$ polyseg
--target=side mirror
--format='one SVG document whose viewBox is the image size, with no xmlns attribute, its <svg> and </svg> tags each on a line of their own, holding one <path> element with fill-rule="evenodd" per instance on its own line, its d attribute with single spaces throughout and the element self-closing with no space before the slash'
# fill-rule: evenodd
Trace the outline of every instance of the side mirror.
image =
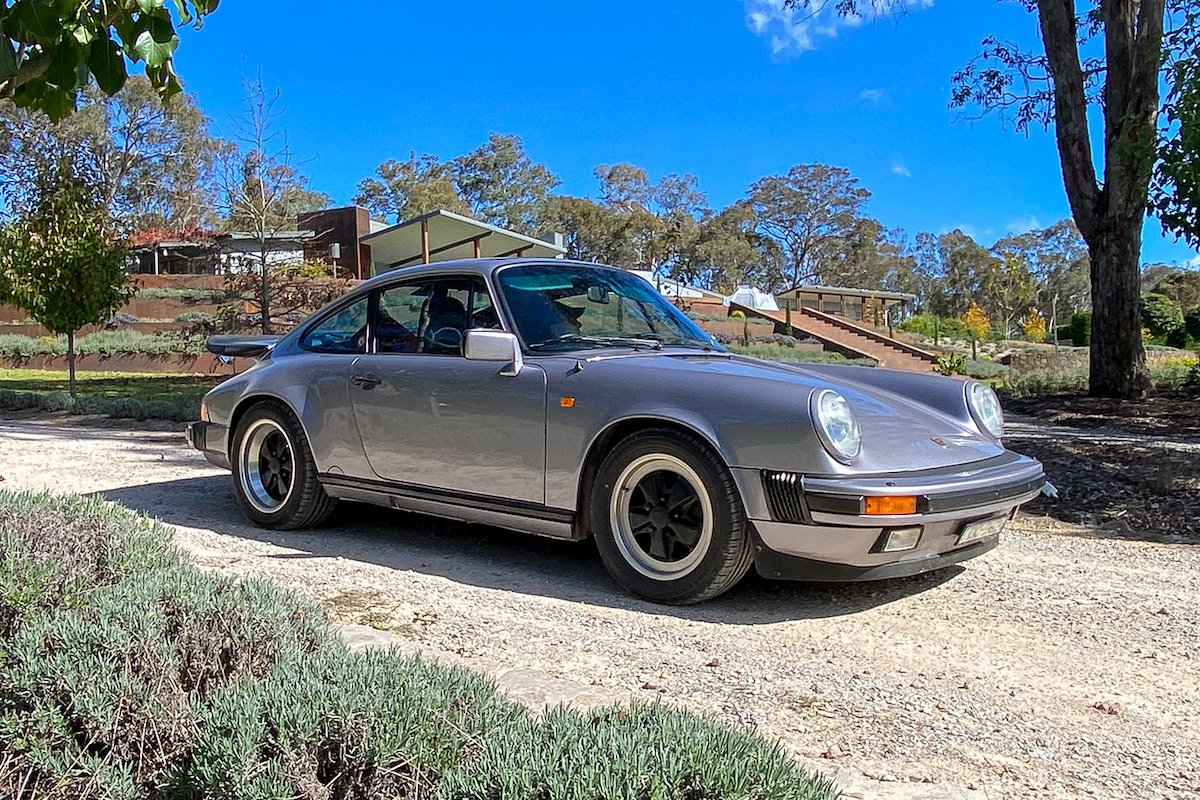
<svg viewBox="0 0 1200 800">
<path fill-rule="evenodd" d="M 608 290 L 601 286 L 589 286 L 587 292 L 587 298 L 590 302 L 600 304 L 607 304 L 611 301 Z"/>
<path fill-rule="evenodd" d="M 468 360 L 504 362 L 508 365 L 502 369 L 500 374 L 508 376 L 516 376 L 523 367 L 523 357 L 518 339 L 514 334 L 504 331 L 485 329 L 473 329 L 466 332 L 463 350 L 464 357 Z"/>
</svg>

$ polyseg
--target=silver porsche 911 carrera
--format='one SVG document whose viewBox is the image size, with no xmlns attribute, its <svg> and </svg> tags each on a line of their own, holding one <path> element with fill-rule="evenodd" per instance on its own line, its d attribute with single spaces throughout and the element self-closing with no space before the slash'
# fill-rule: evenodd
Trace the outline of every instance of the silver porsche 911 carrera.
<svg viewBox="0 0 1200 800">
<path fill-rule="evenodd" d="M 213 337 L 208 349 L 224 355 L 258 357 L 257 364 L 209 391 L 187 437 L 211 462 L 232 470 L 235 498 L 251 521 L 273 529 L 321 525 L 339 500 L 359 501 L 572 540 L 594 539 L 606 567 L 620 585 L 655 602 L 692 603 L 717 596 L 737 583 L 753 565 L 768 578 L 841 581 L 906 576 L 955 564 L 990 550 L 1019 506 L 1037 495 L 1046 481 L 1040 463 L 1003 447 L 1003 415 L 992 389 L 973 381 L 871 368 L 782 364 L 730 354 L 640 277 L 620 269 L 560 260 L 491 259 L 439 263 L 389 272 L 364 283 L 283 337 Z"/>
</svg>

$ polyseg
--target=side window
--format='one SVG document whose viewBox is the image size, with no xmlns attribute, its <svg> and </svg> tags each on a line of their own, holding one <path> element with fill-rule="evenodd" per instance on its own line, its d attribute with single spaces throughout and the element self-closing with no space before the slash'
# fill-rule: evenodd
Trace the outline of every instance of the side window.
<svg viewBox="0 0 1200 800">
<path fill-rule="evenodd" d="M 318 352 L 333 353 L 360 354 L 365 352 L 368 301 L 365 297 L 336 312 L 319 323 L 304 336 L 301 343 L 304 348 Z"/>
<path fill-rule="evenodd" d="M 376 353 L 424 353 L 436 355 L 461 355 L 463 337 L 469 328 L 500 328 L 500 320 L 481 279 L 473 278 L 439 278 L 391 287 L 381 292 L 376 330 Z"/>
<path fill-rule="evenodd" d="M 412 284 L 392 287 L 380 292 L 378 312 L 375 328 L 376 353 L 419 353 L 419 332 L 426 301 L 425 284 Z"/>
</svg>

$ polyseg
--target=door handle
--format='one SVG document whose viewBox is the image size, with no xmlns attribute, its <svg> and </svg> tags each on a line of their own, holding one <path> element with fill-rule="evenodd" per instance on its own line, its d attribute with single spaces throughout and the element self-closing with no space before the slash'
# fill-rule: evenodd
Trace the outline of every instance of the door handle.
<svg viewBox="0 0 1200 800">
<path fill-rule="evenodd" d="M 368 390 L 373 388 L 381 383 L 383 379 L 371 374 L 357 375 L 350 378 L 351 383 L 364 389 Z"/>
</svg>

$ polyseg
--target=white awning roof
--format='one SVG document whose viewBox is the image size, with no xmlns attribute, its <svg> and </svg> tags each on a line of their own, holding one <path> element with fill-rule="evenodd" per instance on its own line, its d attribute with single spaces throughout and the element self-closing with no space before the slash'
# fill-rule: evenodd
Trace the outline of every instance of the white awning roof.
<svg viewBox="0 0 1200 800">
<path fill-rule="evenodd" d="M 364 236 L 360 241 L 370 247 L 374 274 L 405 266 L 464 258 L 518 256 L 548 258 L 561 258 L 566 252 L 562 246 L 504 229 L 444 210 L 439 210 Z"/>
</svg>

